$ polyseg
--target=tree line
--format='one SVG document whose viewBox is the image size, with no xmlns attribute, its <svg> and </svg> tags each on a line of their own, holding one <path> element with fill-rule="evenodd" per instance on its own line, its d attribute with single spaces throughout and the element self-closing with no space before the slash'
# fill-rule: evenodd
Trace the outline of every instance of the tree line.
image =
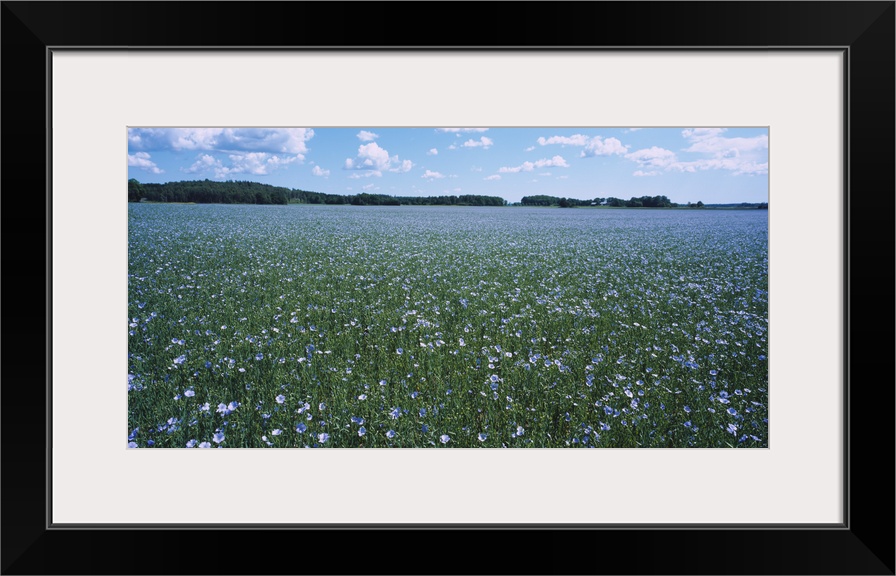
<svg viewBox="0 0 896 576">
<path fill-rule="evenodd" d="M 582 200 L 544 195 L 524 196 L 519 203 L 524 206 L 554 206 L 565 207 L 588 206 L 636 207 L 674 208 L 680 205 L 672 202 L 664 195 L 633 197 L 628 200 L 612 197 L 605 198 L 597 197 L 593 199 Z M 687 203 L 689 207 L 703 208 L 704 204 L 699 200 L 696 204 Z"/>
<path fill-rule="evenodd" d="M 128 201 L 133 202 L 145 201 L 156 202 L 214 203 L 227 204 L 288 204 L 290 189 L 253 182 L 234 181 L 214 182 L 209 180 L 160 183 L 141 183 L 135 179 L 129 179 L 128 184 Z"/>
<path fill-rule="evenodd" d="M 410 205 L 489 206 L 504 206 L 508 204 L 502 197 L 477 195 L 449 195 L 422 197 L 412 197 L 362 193 L 351 195 L 332 194 L 281 187 L 249 181 L 215 181 L 207 180 L 170 182 L 166 183 L 141 183 L 133 178 L 128 180 L 128 201 L 235 204 L 286 204 L 290 203 L 352 205 L 378 205 L 387 206 Z M 519 204 L 526 206 L 556 206 L 560 207 L 595 206 L 661 208 L 676 208 L 680 205 L 671 201 L 665 195 L 633 197 L 628 200 L 612 197 L 587 199 L 583 200 L 545 195 L 524 196 Z M 685 204 L 690 208 L 704 208 L 703 201 Z M 761 209 L 768 209 L 768 203 L 756 206 Z"/>
<path fill-rule="evenodd" d="M 160 183 L 141 183 L 133 178 L 128 180 L 128 201 L 234 204 L 277 204 L 300 203 L 304 204 L 399 205 L 445 205 L 468 206 L 504 206 L 508 203 L 501 197 L 473 195 L 421 197 L 403 197 L 363 193 L 352 195 L 340 195 L 293 189 L 246 181 L 229 181 L 223 182 L 207 180 Z"/>
</svg>

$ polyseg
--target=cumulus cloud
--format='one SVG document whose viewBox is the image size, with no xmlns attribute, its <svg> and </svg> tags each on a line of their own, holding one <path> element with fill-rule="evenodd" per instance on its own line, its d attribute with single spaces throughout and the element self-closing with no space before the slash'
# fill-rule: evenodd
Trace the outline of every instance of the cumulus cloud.
<svg viewBox="0 0 896 576">
<path fill-rule="evenodd" d="M 372 141 L 378 138 L 378 134 L 369 131 L 363 130 L 356 135 L 361 141 L 366 142 Z"/>
<path fill-rule="evenodd" d="M 745 174 L 758 175 L 768 173 L 768 162 L 758 162 L 751 160 L 745 159 L 735 155 L 724 158 L 720 158 L 700 159 L 695 161 L 675 163 L 672 167 L 682 172 L 695 172 L 699 170 L 721 169 L 729 171 L 734 175 L 741 175 Z"/>
<path fill-rule="evenodd" d="M 517 173 L 523 171 L 532 171 L 535 167 L 534 163 L 530 162 L 524 162 L 523 164 L 515 167 L 503 167 L 499 168 L 499 172 L 504 173 Z"/>
<path fill-rule="evenodd" d="M 530 146 L 524 149 L 525 152 L 530 152 L 534 150 L 535 150 L 535 146 Z"/>
<path fill-rule="evenodd" d="M 542 159 L 535 162 L 535 166 L 538 167 L 550 166 L 559 167 L 569 167 L 568 163 L 559 155 L 556 155 L 550 159 Z"/>
<path fill-rule="evenodd" d="M 355 170 L 366 171 L 366 176 L 381 176 L 384 171 L 397 172 L 409 172 L 414 164 L 409 160 L 400 160 L 398 156 L 390 156 L 387 150 L 383 149 L 376 142 L 360 145 L 355 159 L 347 158 L 344 163 L 344 170 Z"/>
<path fill-rule="evenodd" d="M 437 128 L 435 132 L 450 133 L 465 133 L 480 132 L 484 132 L 488 130 L 488 128 Z"/>
<path fill-rule="evenodd" d="M 312 174 L 315 176 L 320 176 L 325 177 L 329 176 L 330 172 L 329 170 L 322 169 L 318 166 L 314 166 L 312 170 Z"/>
<path fill-rule="evenodd" d="M 581 134 L 577 134 L 572 136 L 552 136 L 548 138 L 540 137 L 536 140 L 540 146 L 560 144 L 561 145 L 584 146 L 588 143 L 589 137 Z"/>
<path fill-rule="evenodd" d="M 718 128 L 711 129 L 697 129 L 683 130 L 682 135 L 692 144 L 684 151 L 711 154 L 716 157 L 736 155 L 759 150 L 768 149 L 768 135 L 764 134 L 749 138 L 738 137 L 730 138 L 720 136 L 727 130 Z"/>
<path fill-rule="evenodd" d="M 222 179 L 235 174 L 242 174 L 265 175 L 275 170 L 300 161 L 300 155 L 290 156 L 280 156 L 262 152 L 250 152 L 243 154 L 231 154 L 227 156 L 227 163 L 209 154 L 201 154 L 196 157 L 196 161 L 188 168 L 182 171 L 189 173 L 212 173 L 215 179 Z"/>
<path fill-rule="evenodd" d="M 686 129 L 682 131 L 682 136 L 687 139 L 692 140 L 698 140 L 715 137 L 720 135 L 727 130 L 724 128 L 695 128 L 693 129 Z"/>
<path fill-rule="evenodd" d="M 518 166 L 512 167 L 503 167 L 499 168 L 499 173 L 509 173 L 530 172 L 537 168 L 541 168 L 546 166 L 563 167 L 565 168 L 569 166 L 565 159 L 558 155 L 556 155 L 550 159 L 541 159 L 534 162 L 527 161 Z"/>
<path fill-rule="evenodd" d="M 314 135 L 314 130 L 305 128 L 128 128 L 128 143 L 131 150 L 153 150 L 198 151 L 234 153 L 245 152 L 261 152 L 298 156 L 300 161 L 308 151 L 307 143 Z"/>
<path fill-rule="evenodd" d="M 622 144 L 618 139 L 614 138 L 601 139 L 600 137 L 594 137 L 585 145 L 585 149 L 581 152 L 581 157 L 588 157 L 614 155 L 620 155 L 627 153 L 627 147 Z"/>
<path fill-rule="evenodd" d="M 484 178 L 484 180 L 489 181 L 501 180 L 501 176 L 496 174 L 495 175 L 491 175 Z"/>
<path fill-rule="evenodd" d="M 187 169 L 184 171 L 191 173 L 197 173 L 206 171 L 222 165 L 221 162 L 214 157 L 208 154 L 202 154 L 197 157 L 195 162 Z"/>
<path fill-rule="evenodd" d="M 371 183 L 372 184 L 369 184 L 362 186 L 362 189 L 366 191 L 367 190 L 377 190 L 380 188 L 378 187 Z"/>
<path fill-rule="evenodd" d="M 654 146 L 653 147 L 636 151 L 625 155 L 626 158 L 635 162 L 644 167 L 654 167 L 667 168 L 672 166 L 677 160 L 676 154 L 670 150 Z"/>
<path fill-rule="evenodd" d="M 261 175 L 267 174 L 272 170 L 283 167 L 299 160 L 297 156 L 288 157 L 273 155 L 263 152 L 251 152 L 244 154 L 233 154 L 228 156 L 231 163 L 229 173 L 248 173 Z"/>
<path fill-rule="evenodd" d="M 697 128 L 682 130 L 681 135 L 690 145 L 681 152 L 700 155 L 695 159 L 682 160 L 673 151 L 655 146 L 626 154 L 625 158 L 636 162 L 642 170 L 634 171 L 633 176 L 653 176 L 659 174 L 658 169 L 692 173 L 705 170 L 725 170 L 733 175 L 756 174 L 767 174 L 768 170 L 767 152 L 768 146 L 768 134 L 762 134 L 752 137 L 735 137 L 731 138 L 723 136 L 727 129 L 721 128 Z"/>
<path fill-rule="evenodd" d="M 599 136 L 590 137 L 582 134 L 577 134 L 570 136 L 553 136 L 546 138 L 541 136 L 537 140 L 538 144 L 542 146 L 551 145 L 576 146 L 585 147 L 579 156 L 583 157 L 606 156 L 608 155 L 623 154 L 627 153 L 628 147 L 624 145 L 616 138 L 608 138 L 604 139 Z"/>
<path fill-rule="evenodd" d="M 493 145 L 493 141 L 489 138 L 484 136 L 477 140 L 470 139 L 463 143 L 463 147 L 482 147 L 483 149 L 487 149 Z"/>
<path fill-rule="evenodd" d="M 435 148 L 431 148 L 427 153 L 427 155 L 436 155 L 438 154 L 438 150 Z"/>
<path fill-rule="evenodd" d="M 421 177 L 428 180 L 439 179 L 445 178 L 446 176 L 438 172 L 429 170 L 427 169 Z"/>
<path fill-rule="evenodd" d="M 151 159 L 151 154 L 144 152 L 136 152 L 134 155 L 128 154 L 128 166 L 138 167 L 143 170 L 156 174 L 160 174 L 165 172 L 154 163 Z"/>
</svg>

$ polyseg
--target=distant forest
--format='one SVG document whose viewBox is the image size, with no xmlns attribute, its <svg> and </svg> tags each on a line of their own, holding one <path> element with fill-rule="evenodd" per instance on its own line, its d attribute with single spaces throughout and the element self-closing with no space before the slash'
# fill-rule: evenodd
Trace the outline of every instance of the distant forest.
<svg viewBox="0 0 896 576">
<path fill-rule="evenodd" d="M 633 197 L 628 200 L 612 197 L 603 198 L 599 197 L 583 200 L 542 195 L 522 197 L 520 204 L 524 206 L 557 206 L 561 207 L 598 206 L 637 208 L 676 208 L 680 207 L 695 208 L 749 208 L 768 209 L 768 203 L 711 204 L 707 205 L 700 201 L 695 203 L 689 202 L 683 205 L 670 201 L 665 195 Z"/>
<path fill-rule="evenodd" d="M 246 181 L 231 181 L 221 182 L 208 180 L 171 182 L 162 184 L 142 183 L 132 178 L 128 182 L 128 201 L 234 204 L 287 204 L 292 203 L 315 204 L 388 205 L 446 205 L 469 206 L 504 206 L 508 203 L 501 197 L 473 195 L 421 197 L 399 197 L 377 194 L 340 195 L 293 189 Z"/>
<path fill-rule="evenodd" d="M 672 202 L 665 196 L 652 196 L 632 197 L 629 201 L 612 197 L 581 200 L 569 198 L 561 198 L 544 195 L 522 197 L 521 204 L 525 206 L 554 206 L 565 207 L 588 206 L 635 207 L 675 207 L 679 205 Z M 698 206 L 702 207 L 704 203 L 700 202 Z"/>
<path fill-rule="evenodd" d="M 450 195 L 423 197 L 412 197 L 362 193 L 353 195 L 340 195 L 293 189 L 246 181 L 213 181 L 209 180 L 170 182 L 162 184 L 152 183 L 141 183 L 133 178 L 128 180 L 128 201 L 233 204 L 291 204 L 380 205 L 387 206 L 410 205 L 495 206 L 507 206 L 507 202 L 502 197 L 475 195 Z M 671 201 L 664 195 L 635 197 L 625 200 L 613 197 L 582 200 L 544 195 L 525 196 L 515 205 L 530 206 L 555 206 L 565 208 L 584 206 L 595 206 L 651 208 L 674 208 L 678 207 L 699 208 L 751 208 L 768 209 L 768 203 L 750 204 L 705 205 L 702 201 L 681 206 Z"/>
</svg>

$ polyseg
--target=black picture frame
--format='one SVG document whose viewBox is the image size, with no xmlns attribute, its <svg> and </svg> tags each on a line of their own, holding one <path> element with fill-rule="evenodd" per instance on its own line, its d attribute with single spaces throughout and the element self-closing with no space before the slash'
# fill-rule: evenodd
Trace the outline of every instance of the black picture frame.
<svg viewBox="0 0 896 576">
<path fill-rule="evenodd" d="M 894 398 L 891 330 L 857 329 L 865 318 L 888 325 L 893 316 L 894 137 L 894 2 L 562 2 L 476 3 L 454 2 L 10 2 L 2 2 L 2 158 L 3 288 L 2 439 L 2 573 L 13 574 L 540 573 L 695 574 L 894 574 Z M 844 308 L 846 521 L 842 526 L 732 527 L 697 526 L 606 528 L 405 526 L 372 530 L 348 527 L 289 530 L 260 526 L 221 530 L 209 526 L 56 529 L 49 525 L 47 502 L 49 420 L 47 412 L 49 319 L 46 313 L 52 282 L 49 272 L 49 137 L 49 52 L 58 46 L 96 50 L 136 47 L 224 49 L 260 49 L 285 46 L 414 49 L 531 48 L 758 50 L 769 49 L 844 50 L 848 65 L 845 79 L 845 301 L 818 313 L 833 314 Z M 735 505 L 749 506 L 749 495 L 719 487 L 709 491 Z M 471 30 L 476 44 L 459 44 L 464 30 Z M 405 12 L 422 24 L 408 27 Z"/>
</svg>

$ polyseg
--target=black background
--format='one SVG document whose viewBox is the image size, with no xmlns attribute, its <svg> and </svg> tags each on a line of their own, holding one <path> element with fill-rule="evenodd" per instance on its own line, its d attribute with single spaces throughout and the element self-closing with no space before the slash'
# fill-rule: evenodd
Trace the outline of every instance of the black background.
<svg viewBox="0 0 896 576">
<path fill-rule="evenodd" d="M 2 574 L 402 574 L 406 573 L 819 574 L 894 574 L 894 339 L 894 2 L 809 2 L 449 2 L 269 2 L 2 2 L 2 23 L 2 245 L 2 422 Z M 475 530 L 417 526 L 400 529 L 239 529 L 181 528 L 47 529 L 45 457 L 47 252 L 46 147 L 47 47 L 262 47 L 266 46 L 365 47 L 638 47 L 847 48 L 849 53 L 847 210 L 848 316 L 848 332 L 848 523 L 841 527 L 614 528 L 580 529 L 507 527 Z M 750 492 L 727 486 L 708 486 L 707 495 L 729 506 L 750 506 Z M 837 323 L 840 302 L 818 311 Z M 578 479 L 548 489 L 572 484 L 586 490 L 588 480 Z M 519 506 L 543 506 L 537 494 Z M 807 444 L 813 442 L 812 427 L 805 431 Z M 834 425 L 819 420 L 817 428 Z"/>
</svg>

